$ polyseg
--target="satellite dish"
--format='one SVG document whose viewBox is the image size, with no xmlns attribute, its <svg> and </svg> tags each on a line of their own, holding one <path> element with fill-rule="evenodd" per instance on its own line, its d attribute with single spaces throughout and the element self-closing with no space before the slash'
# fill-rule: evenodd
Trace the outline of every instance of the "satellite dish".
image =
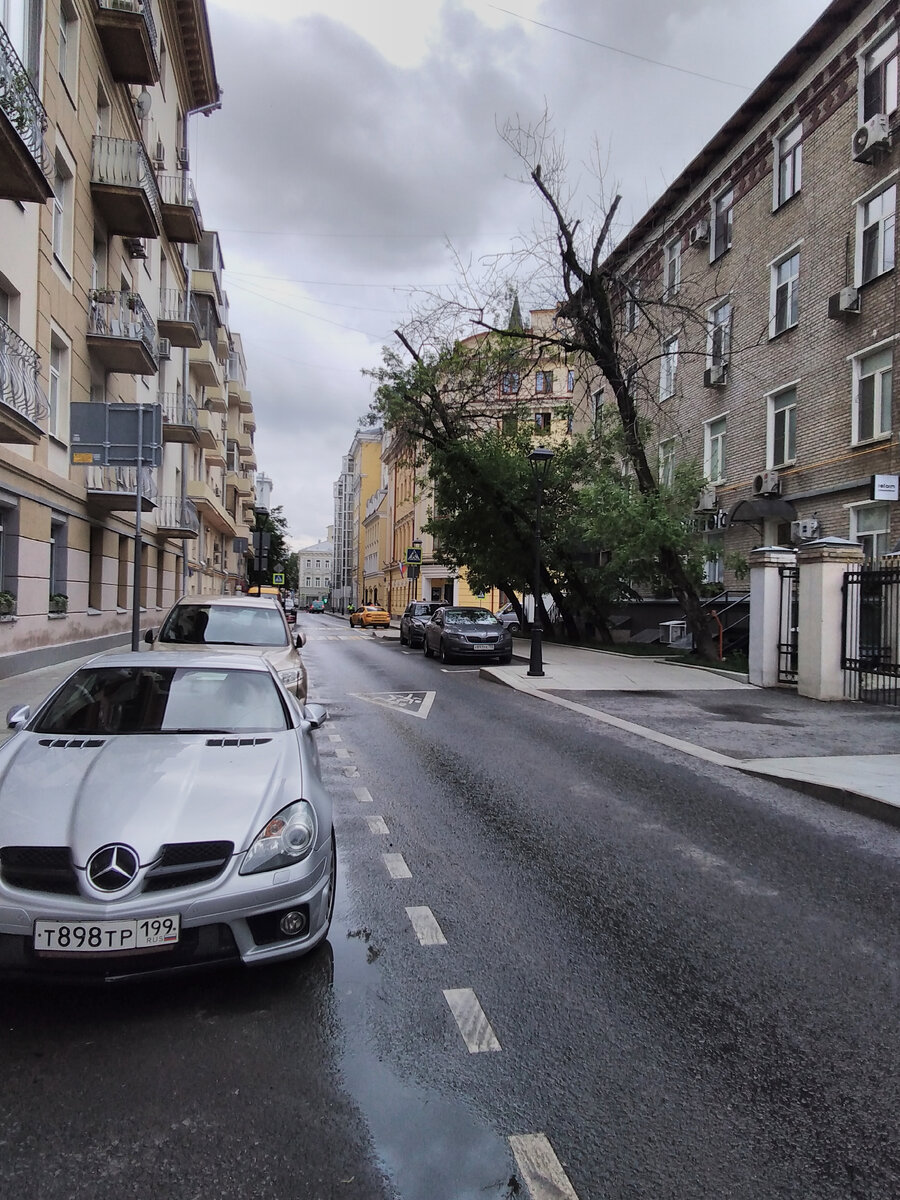
<svg viewBox="0 0 900 1200">
<path fill-rule="evenodd" d="M 135 106 L 138 117 L 142 120 L 147 117 L 151 108 L 152 98 L 149 92 L 144 87 L 135 100 Z"/>
</svg>

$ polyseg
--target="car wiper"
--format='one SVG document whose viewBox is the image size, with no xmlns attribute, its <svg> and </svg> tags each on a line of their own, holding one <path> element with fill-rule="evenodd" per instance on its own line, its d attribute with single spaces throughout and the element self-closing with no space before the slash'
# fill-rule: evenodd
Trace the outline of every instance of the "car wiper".
<svg viewBox="0 0 900 1200">
<path fill-rule="evenodd" d="M 233 732 L 231 729 L 195 727 L 179 727 L 177 728 L 167 728 L 161 729 L 155 732 L 167 734 L 227 734 Z"/>
</svg>

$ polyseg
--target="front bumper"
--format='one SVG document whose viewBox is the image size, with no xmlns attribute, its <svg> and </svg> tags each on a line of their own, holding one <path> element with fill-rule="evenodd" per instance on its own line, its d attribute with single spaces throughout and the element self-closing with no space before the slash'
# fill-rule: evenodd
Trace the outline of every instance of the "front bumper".
<svg viewBox="0 0 900 1200">
<path fill-rule="evenodd" d="M 290 868 L 248 876 L 237 873 L 244 854 L 235 855 L 223 876 L 210 884 L 145 894 L 120 902 L 95 902 L 85 897 L 57 896 L 0 885 L 0 972 L 1 976 L 93 981 L 109 981 L 151 975 L 162 975 L 228 962 L 251 965 L 304 955 L 327 936 L 333 880 L 331 876 L 331 844 L 328 840 L 312 857 Z M 177 945 L 150 951 L 46 956 L 33 951 L 33 929 L 35 920 L 69 921 L 126 920 L 177 914 L 181 917 L 181 933 Z M 307 918 L 305 932 L 293 938 L 279 932 L 280 915 L 288 910 L 303 911 Z"/>
</svg>

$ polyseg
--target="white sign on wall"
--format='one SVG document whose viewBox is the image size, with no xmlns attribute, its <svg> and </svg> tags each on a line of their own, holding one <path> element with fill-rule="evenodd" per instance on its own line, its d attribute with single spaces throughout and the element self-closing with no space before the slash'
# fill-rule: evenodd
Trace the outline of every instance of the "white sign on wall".
<svg viewBox="0 0 900 1200">
<path fill-rule="evenodd" d="M 894 475 L 872 475 L 871 496 L 872 500 L 893 501 L 900 500 L 900 476 Z"/>
</svg>

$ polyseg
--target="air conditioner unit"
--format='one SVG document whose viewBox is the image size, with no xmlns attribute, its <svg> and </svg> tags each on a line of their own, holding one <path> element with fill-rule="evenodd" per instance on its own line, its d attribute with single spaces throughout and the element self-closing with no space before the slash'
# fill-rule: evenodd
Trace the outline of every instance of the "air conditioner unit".
<svg viewBox="0 0 900 1200">
<path fill-rule="evenodd" d="M 853 136 L 851 150 L 853 160 L 859 162 L 871 162 L 875 156 L 877 150 L 888 146 L 890 134 L 888 120 L 886 114 L 877 114 L 867 121 L 856 130 Z"/>
<path fill-rule="evenodd" d="M 717 504 L 716 488 L 709 487 L 702 490 L 699 495 L 695 512 L 716 512 Z"/>
<path fill-rule="evenodd" d="M 705 387 L 721 387 L 726 385 L 727 381 L 727 363 L 719 363 L 712 366 L 704 371 L 703 383 Z"/>
<path fill-rule="evenodd" d="M 847 286 L 828 299 L 828 317 L 836 320 L 846 314 L 858 314 L 860 310 L 860 301 L 858 288 Z"/>
<path fill-rule="evenodd" d="M 189 170 L 189 152 L 187 146 L 181 146 L 176 148 L 176 164 L 178 169 L 183 170 Z"/>
<path fill-rule="evenodd" d="M 806 519 L 796 520 L 791 522 L 791 537 L 794 542 L 800 542 L 812 540 L 818 536 L 820 525 L 817 518 L 810 518 Z"/>
<path fill-rule="evenodd" d="M 691 246 L 708 243 L 710 234 L 710 226 L 708 220 L 702 219 L 695 224 L 690 230 L 688 240 Z"/>
<path fill-rule="evenodd" d="M 157 354 L 158 361 L 168 361 L 171 357 L 171 343 L 170 339 L 162 337 L 158 339 Z"/>
<path fill-rule="evenodd" d="M 158 170 L 164 170 L 165 166 L 165 148 L 160 138 L 157 142 L 153 158 L 153 165 Z"/>
<path fill-rule="evenodd" d="M 766 470 L 755 476 L 753 483 L 753 493 L 757 496 L 771 496 L 780 494 L 781 486 L 778 471 Z"/>
</svg>

